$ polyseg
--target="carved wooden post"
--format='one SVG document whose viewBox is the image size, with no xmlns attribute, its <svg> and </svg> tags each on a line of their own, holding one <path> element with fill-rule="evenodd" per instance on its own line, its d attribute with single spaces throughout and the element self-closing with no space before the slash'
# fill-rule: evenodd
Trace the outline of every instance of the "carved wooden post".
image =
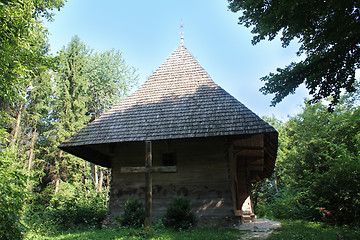
<svg viewBox="0 0 360 240">
<path fill-rule="evenodd" d="M 151 172 L 152 164 L 152 145 L 151 141 L 146 141 L 145 144 L 145 153 L 146 151 L 145 160 L 145 166 L 146 170 L 145 175 L 145 219 L 144 226 L 145 224 L 145 229 L 149 229 L 151 227 L 152 223 L 152 176 Z"/>
</svg>

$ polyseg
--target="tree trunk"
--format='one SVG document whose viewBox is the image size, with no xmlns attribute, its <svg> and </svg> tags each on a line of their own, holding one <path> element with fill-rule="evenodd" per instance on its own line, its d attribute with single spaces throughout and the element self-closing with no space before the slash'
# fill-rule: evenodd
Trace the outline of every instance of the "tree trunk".
<svg viewBox="0 0 360 240">
<path fill-rule="evenodd" d="M 20 104 L 18 113 L 16 118 L 16 122 L 14 130 L 14 133 L 10 142 L 10 146 L 13 147 L 16 145 L 19 136 L 20 130 L 20 126 L 22 114 L 23 114 L 24 104 L 22 101 Z"/>
<path fill-rule="evenodd" d="M 57 173 L 56 175 L 55 190 L 55 195 L 58 192 L 60 183 L 60 171 L 61 163 L 62 155 L 63 151 L 61 149 L 58 154 L 58 169 L 56 169 Z"/>
<path fill-rule="evenodd" d="M 60 182 L 60 178 L 57 178 L 55 184 L 55 193 L 56 195 L 59 189 Z"/>
<path fill-rule="evenodd" d="M 98 192 L 98 185 L 99 181 L 98 178 L 97 165 L 96 165 L 92 163 L 90 165 L 91 169 L 91 173 L 94 185 L 96 192 Z"/>
<path fill-rule="evenodd" d="M 278 175 L 274 174 L 274 184 L 276 192 L 277 193 L 279 193 L 277 180 L 277 176 Z"/>
<path fill-rule="evenodd" d="M 30 144 L 30 151 L 28 161 L 28 168 L 29 174 L 32 167 L 32 161 L 34 153 L 34 148 L 36 137 L 37 130 L 35 126 L 35 130 L 34 128 Z"/>
<path fill-rule="evenodd" d="M 99 184 L 98 173 L 98 169 L 97 165 L 94 164 L 94 179 L 95 189 L 97 193 L 99 189 Z"/>
<path fill-rule="evenodd" d="M 102 191 L 103 179 L 103 169 L 99 168 L 99 173 L 100 177 L 99 175 L 99 181 L 98 190 L 101 191 Z"/>
<path fill-rule="evenodd" d="M 87 185 L 89 181 L 89 180 L 86 173 L 88 168 L 88 163 L 86 160 L 83 165 L 83 169 L 82 173 L 83 171 L 83 176 L 84 184 Z"/>
<path fill-rule="evenodd" d="M 110 189 L 111 175 L 111 171 L 112 170 L 108 169 L 106 171 L 106 190 L 109 190 Z"/>
</svg>

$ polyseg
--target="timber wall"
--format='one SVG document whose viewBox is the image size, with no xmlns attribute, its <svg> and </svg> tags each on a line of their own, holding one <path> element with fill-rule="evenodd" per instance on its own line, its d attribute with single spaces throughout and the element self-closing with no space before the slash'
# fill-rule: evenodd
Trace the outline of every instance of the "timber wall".
<svg viewBox="0 0 360 240">
<path fill-rule="evenodd" d="M 191 199 L 192 209 L 200 218 L 219 218 L 234 217 L 233 202 L 232 198 L 228 154 L 228 147 L 226 138 L 220 137 L 212 138 L 190 139 L 156 141 L 152 141 L 153 161 L 153 166 L 162 166 L 162 155 L 168 153 L 175 153 L 176 159 L 177 173 L 153 173 L 153 218 L 162 218 L 166 210 L 167 206 L 171 204 L 174 196 L 184 196 Z M 112 180 L 110 196 L 110 213 L 112 217 L 122 213 L 124 204 L 130 198 L 138 197 L 142 202 L 144 198 L 144 173 L 120 173 L 121 167 L 142 167 L 145 163 L 145 142 L 132 142 L 134 143 L 117 144 L 115 148 L 112 169 Z"/>
</svg>

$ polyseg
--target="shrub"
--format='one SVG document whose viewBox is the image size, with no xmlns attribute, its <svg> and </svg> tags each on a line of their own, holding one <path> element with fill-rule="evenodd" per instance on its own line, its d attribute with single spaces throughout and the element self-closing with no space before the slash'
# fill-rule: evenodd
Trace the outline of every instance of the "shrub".
<svg viewBox="0 0 360 240">
<path fill-rule="evenodd" d="M 58 193 L 53 195 L 49 206 L 44 209 L 38 207 L 40 205 L 33 205 L 27 210 L 28 220 L 29 218 L 28 225 L 36 231 L 47 232 L 58 230 L 62 230 L 77 229 L 93 227 L 100 227 L 107 214 L 107 197 L 106 193 L 98 192 L 92 189 L 87 189 L 85 185 L 81 183 L 75 185 L 63 182 L 60 186 Z"/>
<path fill-rule="evenodd" d="M 26 229 L 20 221 L 24 203 L 27 195 L 26 183 L 27 177 L 20 164 L 22 160 L 18 158 L 16 150 L 12 148 L 8 148 L 4 150 L 0 149 L 0 238 L 5 240 L 22 239 Z M 1 142 L 1 132 L 0 130 L 0 144 Z"/>
<path fill-rule="evenodd" d="M 195 224 L 196 220 L 195 214 L 191 211 L 191 208 L 190 199 L 184 198 L 186 197 L 174 197 L 173 204 L 167 208 L 164 221 L 165 226 L 174 228 L 175 229 L 180 230 L 189 228 Z"/>
<path fill-rule="evenodd" d="M 314 209 L 319 215 L 318 219 L 333 225 L 345 225 L 356 226 L 360 224 L 360 196 L 359 192 L 360 186 L 360 161 L 354 157 L 349 157 L 338 155 L 339 159 L 333 163 L 334 165 L 329 171 L 323 174 L 313 185 L 311 193 L 312 202 L 318 204 L 319 208 L 323 208 L 322 210 Z"/>
<path fill-rule="evenodd" d="M 145 218 L 145 209 L 141 201 L 137 198 L 133 199 L 130 199 L 125 203 L 124 208 L 124 212 L 122 216 L 116 221 L 119 221 L 122 226 L 126 226 L 138 228 L 141 227 L 144 222 Z"/>
</svg>

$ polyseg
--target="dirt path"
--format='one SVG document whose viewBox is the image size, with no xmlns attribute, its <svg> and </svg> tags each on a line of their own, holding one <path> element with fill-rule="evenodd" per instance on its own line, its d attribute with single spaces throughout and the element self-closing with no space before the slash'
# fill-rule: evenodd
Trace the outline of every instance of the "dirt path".
<svg viewBox="0 0 360 240">
<path fill-rule="evenodd" d="M 241 231 L 248 232 L 242 236 L 240 240 L 259 239 L 265 239 L 271 235 L 272 231 L 276 228 L 281 227 L 281 223 L 279 222 L 273 221 L 266 219 L 257 219 L 256 221 L 252 222 L 245 223 L 236 227 Z"/>
</svg>

